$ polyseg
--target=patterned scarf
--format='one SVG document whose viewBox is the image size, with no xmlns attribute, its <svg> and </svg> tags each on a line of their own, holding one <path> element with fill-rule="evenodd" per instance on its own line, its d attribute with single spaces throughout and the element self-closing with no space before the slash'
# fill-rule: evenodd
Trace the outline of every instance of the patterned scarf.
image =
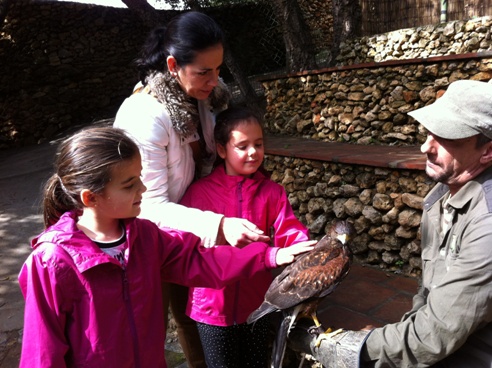
<svg viewBox="0 0 492 368">
<path fill-rule="evenodd" d="M 169 114 L 172 124 L 174 130 L 184 138 L 194 135 L 198 129 L 200 121 L 196 100 L 187 95 L 180 86 L 176 78 L 172 77 L 168 71 L 164 73 L 160 72 L 155 72 L 148 76 L 145 81 L 150 93 L 165 107 Z M 220 78 L 219 83 L 213 90 L 208 99 L 209 107 L 211 111 L 216 111 L 224 108 L 227 104 L 230 98 L 230 91 Z"/>
</svg>

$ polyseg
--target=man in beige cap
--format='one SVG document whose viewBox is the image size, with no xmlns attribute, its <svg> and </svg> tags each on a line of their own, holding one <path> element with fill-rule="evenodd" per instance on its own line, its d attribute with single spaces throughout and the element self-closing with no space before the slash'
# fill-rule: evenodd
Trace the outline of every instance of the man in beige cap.
<svg viewBox="0 0 492 368">
<path fill-rule="evenodd" d="M 452 83 L 444 95 L 433 104 L 408 113 L 428 130 L 428 138 L 420 149 L 427 155 L 426 174 L 438 183 L 425 199 L 421 228 L 422 266 L 422 285 L 414 297 L 412 310 L 406 313 L 400 322 L 367 331 L 345 331 L 321 341 L 319 347 L 314 346 L 316 337 L 308 335 L 306 328 L 299 326 L 291 332 L 291 341 L 298 349 L 312 354 L 326 367 L 492 367 L 492 140 L 492 83 L 464 80 Z"/>
</svg>

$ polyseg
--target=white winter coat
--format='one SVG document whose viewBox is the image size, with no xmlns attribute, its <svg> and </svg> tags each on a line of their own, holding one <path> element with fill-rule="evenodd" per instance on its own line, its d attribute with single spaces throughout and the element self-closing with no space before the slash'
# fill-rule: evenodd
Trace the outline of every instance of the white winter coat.
<svg viewBox="0 0 492 368">
<path fill-rule="evenodd" d="M 154 222 L 159 226 L 166 226 L 193 233 L 201 238 L 206 246 L 214 245 L 222 215 L 190 208 L 177 204 L 192 181 L 195 173 L 195 166 L 192 149 L 189 143 L 199 139 L 198 135 L 191 136 L 186 141 L 173 128 L 169 114 L 162 104 L 155 98 L 149 94 L 142 92 L 133 94 L 124 101 L 117 113 L 114 126 L 123 129 L 134 138 L 140 149 L 142 157 L 142 180 L 148 190 L 143 194 L 140 217 L 148 219 Z M 215 122 L 215 118 L 207 100 L 198 101 L 198 107 L 202 129 L 208 151 L 215 157 L 215 144 L 213 138 L 213 130 Z M 211 170 L 213 161 L 202 168 L 202 175 L 208 174 Z"/>
</svg>

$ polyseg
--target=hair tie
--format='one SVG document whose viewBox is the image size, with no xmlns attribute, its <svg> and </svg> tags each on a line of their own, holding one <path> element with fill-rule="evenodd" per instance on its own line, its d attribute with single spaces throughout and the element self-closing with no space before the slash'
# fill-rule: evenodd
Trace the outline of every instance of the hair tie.
<svg viewBox="0 0 492 368">
<path fill-rule="evenodd" d="M 67 189 L 64 185 L 61 178 L 58 174 L 57 172 L 55 175 L 62 189 L 65 194 L 69 195 L 69 191 Z"/>
</svg>

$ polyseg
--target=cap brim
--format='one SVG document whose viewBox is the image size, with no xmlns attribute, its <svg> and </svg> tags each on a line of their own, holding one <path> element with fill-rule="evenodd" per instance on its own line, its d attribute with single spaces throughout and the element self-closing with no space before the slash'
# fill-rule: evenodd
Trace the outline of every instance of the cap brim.
<svg viewBox="0 0 492 368">
<path fill-rule="evenodd" d="M 432 104 L 408 113 L 411 116 L 424 126 L 428 131 L 437 136 L 447 139 L 461 139 L 473 136 L 479 134 L 480 132 L 472 128 L 463 122 L 462 112 L 456 111 L 456 107 L 452 104 L 448 104 L 444 98 L 442 98 L 437 100 Z"/>
</svg>

